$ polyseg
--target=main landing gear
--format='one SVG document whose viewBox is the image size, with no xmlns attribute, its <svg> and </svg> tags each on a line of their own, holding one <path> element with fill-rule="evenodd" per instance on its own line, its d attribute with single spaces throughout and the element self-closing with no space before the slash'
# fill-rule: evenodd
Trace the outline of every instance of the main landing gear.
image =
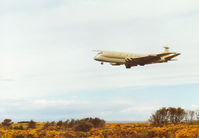
<svg viewBox="0 0 199 138">
<path fill-rule="evenodd" d="M 130 69 L 132 67 L 129 65 L 125 65 L 127 69 Z"/>
</svg>

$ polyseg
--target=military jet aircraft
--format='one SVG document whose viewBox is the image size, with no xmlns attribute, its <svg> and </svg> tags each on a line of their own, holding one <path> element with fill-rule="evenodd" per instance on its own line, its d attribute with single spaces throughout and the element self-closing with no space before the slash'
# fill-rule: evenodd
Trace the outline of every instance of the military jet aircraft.
<svg viewBox="0 0 199 138">
<path fill-rule="evenodd" d="M 143 66 L 147 64 L 164 63 L 170 61 L 175 61 L 178 59 L 172 59 L 175 57 L 179 55 L 180 55 L 180 53 L 172 52 L 169 51 L 169 47 L 163 47 L 165 48 L 164 52 L 157 54 L 150 54 L 146 55 L 142 54 L 138 54 L 122 52 L 107 51 L 99 50 L 94 50 L 98 52 L 98 53 L 94 58 L 94 60 L 99 61 L 100 61 L 102 65 L 104 62 L 108 62 L 112 65 L 114 66 L 125 65 L 126 68 L 130 68 L 134 66 L 139 66 L 137 65 Z"/>
</svg>

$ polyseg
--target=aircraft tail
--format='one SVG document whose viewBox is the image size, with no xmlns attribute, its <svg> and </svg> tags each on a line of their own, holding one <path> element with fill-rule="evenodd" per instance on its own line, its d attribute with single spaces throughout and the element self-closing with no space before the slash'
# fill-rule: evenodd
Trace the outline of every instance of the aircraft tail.
<svg viewBox="0 0 199 138">
<path fill-rule="evenodd" d="M 164 48 L 165 48 L 164 52 L 167 53 L 169 52 L 169 47 L 165 46 Z"/>
</svg>

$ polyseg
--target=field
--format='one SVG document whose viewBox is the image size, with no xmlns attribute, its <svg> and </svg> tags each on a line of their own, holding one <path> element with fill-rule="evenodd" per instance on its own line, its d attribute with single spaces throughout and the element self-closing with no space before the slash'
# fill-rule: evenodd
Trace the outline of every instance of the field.
<svg viewBox="0 0 199 138">
<path fill-rule="evenodd" d="M 46 127 L 44 127 L 46 123 L 38 122 L 36 124 L 36 128 L 32 129 L 27 129 L 28 124 L 26 123 L 13 123 L 11 128 L 5 128 L 1 126 L 0 131 L 0 137 L 5 138 L 60 138 L 71 138 L 75 137 L 102 138 L 106 137 L 107 138 L 113 138 L 111 137 L 118 138 L 116 137 L 123 138 L 195 138 L 199 137 L 199 124 L 170 124 L 166 126 L 160 127 L 154 127 L 149 123 L 105 123 L 105 126 L 101 128 L 93 128 L 87 132 L 80 131 L 76 131 L 71 128 L 67 128 L 63 125 L 59 126 L 55 124 L 56 125 L 50 125 Z M 23 130 L 17 129 L 16 130 L 17 126 L 23 126 Z"/>
</svg>

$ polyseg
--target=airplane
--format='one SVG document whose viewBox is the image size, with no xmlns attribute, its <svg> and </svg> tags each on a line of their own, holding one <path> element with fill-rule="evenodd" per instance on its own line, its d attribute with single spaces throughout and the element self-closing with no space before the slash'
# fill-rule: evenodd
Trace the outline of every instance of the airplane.
<svg viewBox="0 0 199 138">
<path fill-rule="evenodd" d="M 149 64 L 161 63 L 165 63 L 169 61 L 175 61 L 178 59 L 172 59 L 175 57 L 181 54 L 182 53 L 171 52 L 169 51 L 169 47 L 165 46 L 167 47 L 164 47 L 164 52 L 157 54 L 150 54 L 146 55 L 142 54 L 138 54 L 123 52 L 106 51 L 100 50 L 93 50 L 99 53 L 94 57 L 94 60 L 99 61 L 100 61 L 103 66 L 104 61 L 105 62 L 109 62 L 112 65 L 114 66 L 125 65 L 125 66 L 127 69 L 132 67 L 135 66 L 143 66 Z"/>
</svg>

